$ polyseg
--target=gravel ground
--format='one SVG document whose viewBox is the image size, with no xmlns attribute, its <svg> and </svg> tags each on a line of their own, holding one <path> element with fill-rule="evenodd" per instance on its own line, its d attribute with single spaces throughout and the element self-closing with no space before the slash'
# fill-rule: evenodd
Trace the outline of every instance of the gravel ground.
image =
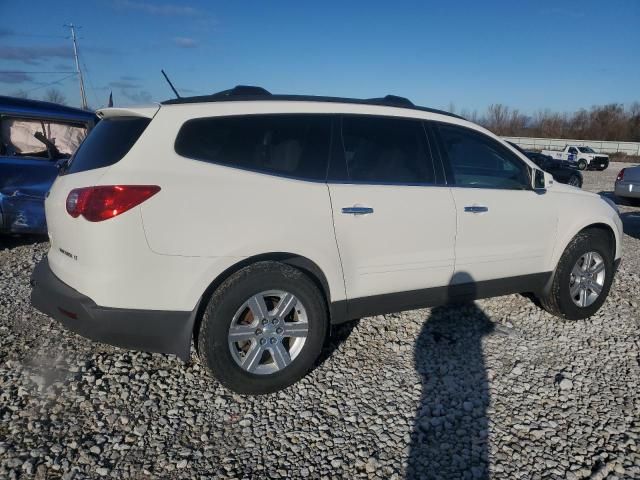
<svg viewBox="0 0 640 480">
<path fill-rule="evenodd" d="M 608 300 L 598 314 L 586 321 L 561 322 L 545 313 L 519 294 L 477 302 L 473 305 L 428 309 L 365 319 L 336 329 L 318 367 L 309 376 L 283 392 L 265 397 L 244 397 L 228 392 L 207 376 L 194 354 L 189 365 L 169 356 L 131 352 L 93 343 L 68 332 L 30 307 L 28 279 L 35 262 L 46 253 L 47 243 L 34 239 L 4 240 L 0 248 L 0 478 L 300 478 L 593 478 L 640 478 L 640 223 L 638 207 L 622 206 L 625 230 L 623 262 Z M 610 191 L 620 165 L 614 164 L 604 172 L 585 172 L 585 188 L 595 192 Z"/>
</svg>

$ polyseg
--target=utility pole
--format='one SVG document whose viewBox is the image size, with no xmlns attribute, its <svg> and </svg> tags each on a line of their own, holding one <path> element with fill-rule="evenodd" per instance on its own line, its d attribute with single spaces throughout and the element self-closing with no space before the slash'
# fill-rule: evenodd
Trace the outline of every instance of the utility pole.
<svg viewBox="0 0 640 480">
<path fill-rule="evenodd" d="M 77 43 L 77 39 L 75 31 L 75 27 L 72 23 L 64 26 L 70 28 L 72 41 L 73 43 L 74 55 L 76 66 L 80 86 L 81 104 L 83 109 L 88 109 L 87 101 L 86 96 L 83 78 L 82 72 L 80 68 L 78 53 Z"/>
</svg>

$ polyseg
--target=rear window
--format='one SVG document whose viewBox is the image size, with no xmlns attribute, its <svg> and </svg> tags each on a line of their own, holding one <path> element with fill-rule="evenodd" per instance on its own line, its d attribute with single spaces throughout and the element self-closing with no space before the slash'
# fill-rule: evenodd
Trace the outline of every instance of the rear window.
<svg viewBox="0 0 640 480">
<path fill-rule="evenodd" d="M 329 153 L 331 117 L 304 114 L 298 115 L 267 115 L 201 118 L 188 121 L 182 126 L 175 143 L 175 149 L 178 154 L 190 158 L 223 165 L 266 173 L 308 180 L 325 180 Z"/>
<path fill-rule="evenodd" d="M 70 174 L 111 166 L 123 158 L 139 138 L 149 123 L 151 119 L 136 117 L 114 117 L 99 121 L 95 127 L 80 146 L 65 173 Z"/>
</svg>

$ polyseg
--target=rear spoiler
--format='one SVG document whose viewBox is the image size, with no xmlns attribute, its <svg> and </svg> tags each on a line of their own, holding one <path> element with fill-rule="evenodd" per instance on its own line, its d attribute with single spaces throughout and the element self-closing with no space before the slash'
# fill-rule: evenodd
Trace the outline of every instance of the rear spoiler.
<svg viewBox="0 0 640 480">
<path fill-rule="evenodd" d="M 96 111 L 96 115 L 101 119 L 123 116 L 132 117 L 139 117 L 152 119 L 160 108 L 160 104 L 155 104 L 153 105 L 134 107 L 113 107 L 100 109 Z"/>
</svg>

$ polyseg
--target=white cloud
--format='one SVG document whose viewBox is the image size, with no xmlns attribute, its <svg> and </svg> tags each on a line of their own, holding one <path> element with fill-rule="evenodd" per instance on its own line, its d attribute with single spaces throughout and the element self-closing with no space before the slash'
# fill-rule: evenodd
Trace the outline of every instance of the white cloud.
<svg viewBox="0 0 640 480">
<path fill-rule="evenodd" d="M 173 40 L 175 45 L 182 48 L 194 48 L 198 46 L 198 42 L 195 39 L 187 37 L 174 37 Z"/>
</svg>

